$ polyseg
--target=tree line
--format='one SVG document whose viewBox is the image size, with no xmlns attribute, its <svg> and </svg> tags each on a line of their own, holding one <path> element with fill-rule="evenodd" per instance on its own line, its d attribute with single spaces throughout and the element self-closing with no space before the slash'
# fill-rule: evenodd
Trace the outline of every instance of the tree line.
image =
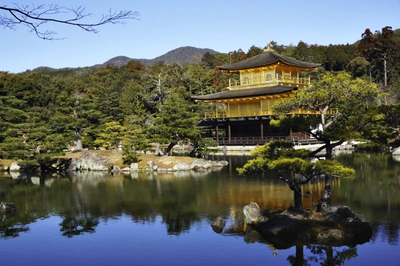
<svg viewBox="0 0 400 266">
<path fill-rule="evenodd" d="M 72 148 L 79 139 L 85 149 L 101 148 L 114 149 L 123 144 L 125 163 L 137 161 L 137 152 L 149 150 L 151 143 L 175 144 L 180 143 L 191 144 L 199 156 L 209 153 L 208 148 L 216 144 L 211 140 L 203 137 L 200 131 L 194 127 L 202 118 L 202 114 L 213 107 L 206 104 L 200 104 L 193 101 L 191 96 L 217 92 L 226 88 L 231 74 L 219 71 L 216 66 L 237 62 L 261 53 L 264 49 L 253 45 L 246 53 L 239 49 L 229 53 L 205 53 L 199 63 L 175 64 L 166 64 L 162 61 L 147 67 L 135 59 L 120 67 L 111 65 L 104 67 L 51 70 L 47 69 L 39 69 L 16 74 L 0 71 L 0 159 L 20 159 L 27 165 L 49 167 L 54 157 Z M 399 69 L 400 31 L 386 27 L 372 34 L 368 28 L 362 35 L 360 41 L 353 44 L 321 46 L 299 42 L 297 46 L 272 44 L 274 50 L 278 53 L 300 60 L 322 63 L 321 67 L 313 72 L 316 81 L 321 80 L 326 73 L 346 71 L 352 79 L 359 78 L 367 82 L 374 83 L 384 95 L 379 104 L 387 106 L 386 112 L 396 112 L 400 91 Z M 392 116 L 391 129 L 396 130 L 398 121 Z M 383 141 L 374 134 L 371 139 Z"/>
</svg>

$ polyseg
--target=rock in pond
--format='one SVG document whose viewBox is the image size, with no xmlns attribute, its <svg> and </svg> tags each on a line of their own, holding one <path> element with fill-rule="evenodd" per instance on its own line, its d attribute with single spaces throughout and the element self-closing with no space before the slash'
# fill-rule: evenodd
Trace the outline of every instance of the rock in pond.
<svg viewBox="0 0 400 266">
<path fill-rule="evenodd" d="M 12 203 L 1 202 L 0 205 L 0 212 L 12 212 L 16 211 L 16 204 Z"/>
<path fill-rule="evenodd" d="M 313 244 L 320 244 L 336 246 L 341 246 L 346 245 L 350 246 L 368 242 L 372 236 L 372 227 L 368 222 L 364 222 L 360 219 L 346 206 L 341 206 L 328 213 L 323 213 L 296 209 L 292 207 L 282 212 L 274 213 L 263 219 L 258 218 L 254 226 L 255 230 L 266 240 L 278 248 L 286 248 L 300 244 L 306 245 Z"/>
<path fill-rule="evenodd" d="M 223 230 L 226 224 L 226 223 L 223 219 L 222 217 L 218 217 L 212 224 L 212 228 L 215 232 L 219 234 L 222 233 Z"/>
<path fill-rule="evenodd" d="M 260 208 L 256 202 L 250 202 L 249 204 L 243 207 L 243 212 L 245 216 L 246 223 L 249 224 L 255 224 L 258 222 L 263 221 L 267 221 L 270 216 L 270 214 L 268 210 L 264 210 L 260 209 Z"/>
</svg>

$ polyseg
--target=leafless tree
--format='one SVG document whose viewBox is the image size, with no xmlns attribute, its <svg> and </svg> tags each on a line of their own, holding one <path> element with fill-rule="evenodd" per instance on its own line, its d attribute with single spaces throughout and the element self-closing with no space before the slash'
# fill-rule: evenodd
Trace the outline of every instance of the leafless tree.
<svg viewBox="0 0 400 266">
<path fill-rule="evenodd" d="M 0 25 L 8 29 L 16 30 L 17 25 L 23 25 L 28 27 L 29 31 L 35 33 L 40 38 L 46 40 L 52 40 L 63 39 L 61 38 L 55 38 L 57 32 L 43 28 L 45 28 L 44 24 L 64 24 L 78 27 L 86 31 L 96 33 L 98 32 L 97 28 L 102 25 L 109 24 L 124 24 L 127 19 L 139 19 L 140 14 L 135 11 L 114 11 L 109 9 L 107 14 L 103 14 L 99 20 L 95 21 L 91 21 L 90 18 L 94 15 L 91 13 L 87 13 L 85 6 L 80 6 L 73 8 L 69 8 L 64 6 L 60 6 L 56 4 L 46 5 L 25 5 L 13 4 L 13 6 L 4 5 L 0 6 Z"/>
</svg>

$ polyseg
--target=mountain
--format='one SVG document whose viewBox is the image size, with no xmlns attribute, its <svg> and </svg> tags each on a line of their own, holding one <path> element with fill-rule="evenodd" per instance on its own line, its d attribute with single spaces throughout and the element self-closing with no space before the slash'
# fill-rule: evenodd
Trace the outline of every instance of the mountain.
<svg viewBox="0 0 400 266">
<path fill-rule="evenodd" d="M 179 63 L 177 64 L 190 63 L 198 63 L 206 52 L 213 54 L 219 53 L 211 49 L 206 49 L 193 47 L 189 46 L 184 46 L 186 47 L 181 47 L 168 52 L 165 54 L 160 56 L 153 59 L 137 59 L 131 58 L 124 56 L 118 56 L 110 59 L 104 63 L 96 66 L 97 67 L 109 65 L 124 66 L 129 60 L 137 60 L 141 62 L 146 66 L 150 66 L 158 62 L 162 61 L 166 64 Z"/>
<path fill-rule="evenodd" d="M 105 63 L 101 64 L 94 65 L 96 66 L 94 67 L 98 67 L 110 65 L 115 65 L 119 67 L 124 65 L 128 63 L 127 62 L 134 59 L 124 56 L 118 56 L 113 58 L 112 58 L 107 61 Z"/>
<path fill-rule="evenodd" d="M 117 56 L 108 60 L 104 63 L 86 67 L 68 68 L 63 68 L 57 69 L 43 66 L 33 69 L 34 73 L 35 72 L 46 74 L 58 73 L 63 72 L 65 75 L 71 72 L 75 72 L 78 68 L 80 73 L 80 74 L 85 73 L 92 68 L 102 67 L 109 65 L 115 65 L 119 67 L 125 65 L 131 60 L 137 60 L 141 62 L 146 66 L 150 66 L 158 62 L 163 61 L 166 65 L 174 63 L 180 64 L 187 63 L 198 63 L 206 52 L 210 52 L 212 54 L 220 53 L 219 52 L 209 49 L 198 48 L 189 46 L 185 46 L 170 51 L 165 54 L 160 56 L 153 59 L 138 59 L 130 58 L 126 56 Z"/>
</svg>

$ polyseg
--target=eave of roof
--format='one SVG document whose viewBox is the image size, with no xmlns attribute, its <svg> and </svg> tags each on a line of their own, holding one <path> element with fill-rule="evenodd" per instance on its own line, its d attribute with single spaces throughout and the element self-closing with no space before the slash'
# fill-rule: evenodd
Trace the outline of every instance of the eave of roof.
<svg viewBox="0 0 400 266">
<path fill-rule="evenodd" d="M 247 69 L 263 67 L 272 65 L 278 62 L 286 65 L 300 68 L 311 69 L 318 67 L 321 64 L 307 62 L 298 60 L 281 55 L 271 51 L 267 51 L 255 56 L 245 60 L 235 63 L 217 67 L 221 70 L 238 71 Z"/>
<path fill-rule="evenodd" d="M 291 92 L 298 89 L 294 87 L 273 86 L 275 87 L 268 87 L 253 89 L 230 90 L 215 93 L 211 94 L 195 96 L 192 96 L 192 99 L 203 101 L 223 100 L 228 99 L 244 98 L 248 97 L 265 96 L 286 93 Z"/>
</svg>

